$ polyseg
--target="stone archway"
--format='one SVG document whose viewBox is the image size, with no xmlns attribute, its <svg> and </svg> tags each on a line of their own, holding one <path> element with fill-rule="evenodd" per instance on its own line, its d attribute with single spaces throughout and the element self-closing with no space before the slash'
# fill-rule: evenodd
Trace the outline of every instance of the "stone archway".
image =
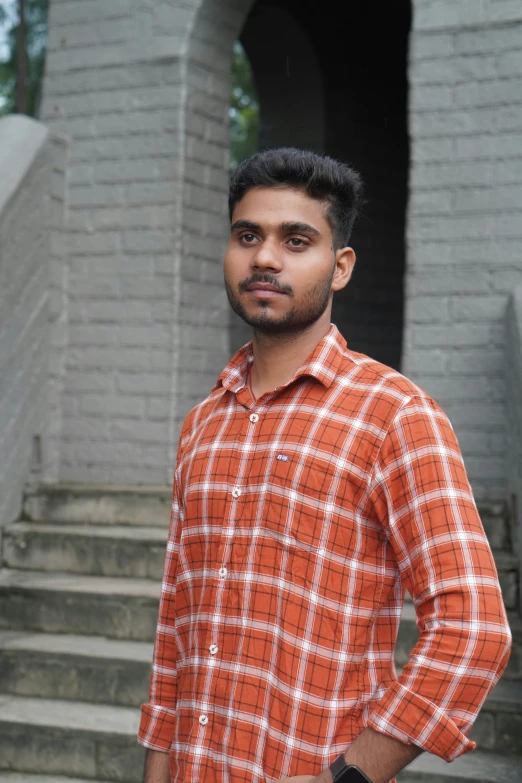
<svg viewBox="0 0 522 783">
<path fill-rule="evenodd" d="M 380 9 L 383 38 L 376 42 L 371 13 L 363 4 L 350 4 L 351 29 L 356 30 L 347 47 L 346 31 L 337 21 L 334 2 L 326 3 L 319 14 L 313 0 L 281 0 L 277 6 L 245 0 L 195 0 L 183 4 L 131 2 L 97 7 L 75 0 L 65 4 L 51 3 L 48 55 L 42 113 L 51 130 L 65 133 L 71 141 L 68 205 L 69 225 L 65 240 L 68 334 L 66 343 L 58 476 L 60 481 L 170 485 L 179 427 L 188 409 L 210 389 L 230 352 L 229 312 L 222 284 L 221 262 L 227 234 L 226 204 L 231 50 L 243 27 L 262 80 L 267 121 L 264 144 L 297 143 L 314 147 L 356 164 L 371 182 L 370 231 L 362 223 L 357 239 L 361 246 L 360 274 L 339 304 L 337 321 L 353 346 L 397 365 L 402 317 L 403 230 L 407 156 L 404 152 L 405 127 L 407 0 Z M 249 28 L 257 8 L 267 15 L 279 13 L 298 31 L 302 55 L 306 52 L 300 87 L 292 94 L 308 135 L 298 135 L 297 121 L 291 138 L 280 134 L 289 117 L 276 100 L 269 68 L 262 67 L 262 47 L 255 48 Z M 385 41 L 391 29 L 401 35 L 393 37 L 395 56 Z M 396 120 L 399 155 L 391 155 Z M 376 62 L 364 62 L 365 45 Z M 395 74 L 400 74 L 401 88 L 394 92 Z M 392 352 L 384 350 L 393 331 Z M 308 97 L 303 85 L 314 85 Z"/>
<path fill-rule="evenodd" d="M 304 147 L 329 154 L 354 166 L 361 171 L 367 185 L 368 203 L 352 239 L 358 258 L 355 274 L 348 288 L 335 298 L 333 318 L 353 348 L 399 369 L 401 360 L 404 299 L 403 290 L 405 267 L 405 226 L 409 156 L 407 125 L 407 56 L 411 11 L 410 0 L 402 0 L 379 9 L 378 25 L 372 4 L 351 3 L 343 10 L 343 24 L 339 23 L 338 5 L 333 1 L 322 3 L 320 14 L 312 0 L 280 0 L 277 5 L 266 0 L 257 0 L 250 11 L 241 34 L 241 41 L 251 62 L 260 102 L 260 148 L 285 144 Z M 238 345 L 247 339 L 248 331 L 232 319 L 233 343 Z"/>
</svg>

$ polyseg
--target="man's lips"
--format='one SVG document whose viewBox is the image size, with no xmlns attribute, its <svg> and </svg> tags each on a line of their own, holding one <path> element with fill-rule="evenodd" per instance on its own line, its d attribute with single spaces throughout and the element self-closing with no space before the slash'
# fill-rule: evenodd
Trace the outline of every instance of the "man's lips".
<svg viewBox="0 0 522 783">
<path fill-rule="evenodd" d="M 257 295 L 269 298 L 275 295 L 285 295 L 285 292 L 273 285 L 265 283 L 253 283 L 245 287 L 248 292 L 253 292 Z"/>
</svg>

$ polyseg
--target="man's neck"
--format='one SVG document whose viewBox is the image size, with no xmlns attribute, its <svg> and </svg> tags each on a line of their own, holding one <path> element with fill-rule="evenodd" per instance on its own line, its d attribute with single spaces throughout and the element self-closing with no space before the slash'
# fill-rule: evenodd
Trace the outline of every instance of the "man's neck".
<svg viewBox="0 0 522 783">
<path fill-rule="evenodd" d="M 330 326 L 330 313 L 327 318 L 322 318 L 305 331 L 295 334 L 270 335 L 254 332 L 252 340 L 254 360 L 251 377 L 252 388 L 256 398 L 290 381 L 304 362 L 310 355 L 329 330 Z"/>
</svg>

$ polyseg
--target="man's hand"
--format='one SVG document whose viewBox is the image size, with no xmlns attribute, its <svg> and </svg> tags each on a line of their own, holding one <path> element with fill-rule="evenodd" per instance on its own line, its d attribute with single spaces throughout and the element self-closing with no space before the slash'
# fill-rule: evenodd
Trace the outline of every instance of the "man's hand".
<svg viewBox="0 0 522 783">
<path fill-rule="evenodd" d="M 365 728 L 344 754 L 347 763 L 355 765 L 374 783 L 386 783 L 390 780 L 422 752 L 422 748 L 412 745 L 407 745 L 389 736 L 376 732 L 370 728 Z M 282 779 L 277 783 L 332 783 L 332 773 L 328 767 L 317 776 L 302 776 L 290 777 Z"/>
<path fill-rule="evenodd" d="M 169 783 L 170 779 L 169 762 L 169 754 L 166 752 L 161 752 L 147 749 L 146 756 L 143 783 Z"/>
</svg>

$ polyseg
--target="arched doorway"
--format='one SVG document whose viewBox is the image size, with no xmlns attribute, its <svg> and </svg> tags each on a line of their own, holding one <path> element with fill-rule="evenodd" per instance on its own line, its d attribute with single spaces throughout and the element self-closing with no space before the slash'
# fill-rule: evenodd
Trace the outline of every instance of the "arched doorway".
<svg viewBox="0 0 522 783">
<path fill-rule="evenodd" d="M 352 241 L 358 257 L 355 273 L 349 287 L 335 298 L 333 318 L 351 347 L 396 368 L 400 368 L 403 320 L 405 252 L 405 224 L 409 160 L 407 125 L 407 52 L 411 15 L 410 0 L 399 0 L 376 9 L 371 3 L 353 2 L 344 7 L 341 20 L 338 5 L 333 2 L 325 3 L 319 12 L 312 1 L 282 0 L 276 4 L 259 0 L 252 7 L 239 37 L 251 63 L 260 103 L 259 147 L 264 148 L 285 145 L 298 146 L 329 154 L 352 165 L 360 171 L 367 185 L 367 204 Z M 234 318 L 231 324 L 231 342 L 234 349 L 248 338 L 248 331 Z"/>
</svg>

